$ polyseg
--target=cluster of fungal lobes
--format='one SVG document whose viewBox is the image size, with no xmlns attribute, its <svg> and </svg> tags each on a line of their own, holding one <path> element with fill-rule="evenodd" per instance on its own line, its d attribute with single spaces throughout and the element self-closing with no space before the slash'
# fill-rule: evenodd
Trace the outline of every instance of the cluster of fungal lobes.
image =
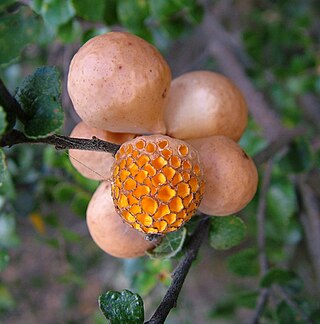
<svg viewBox="0 0 320 324">
<path fill-rule="evenodd" d="M 68 93 L 81 121 L 72 132 L 70 136 L 80 138 L 97 138 L 122 145 L 114 158 L 111 153 L 70 150 L 69 154 L 71 162 L 84 177 L 102 181 L 90 200 L 87 210 L 87 223 L 90 234 L 99 247 L 108 253 L 118 257 L 135 257 L 144 255 L 146 251 L 153 248 L 158 241 L 147 241 L 148 236 L 157 237 L 179 229 L 198 211 L 208 215 L 223 216 L 235 213 L 244 208 L 253 198 L 257 189 L 258 175 L 254 162 L 237 143 L 246 128 L 248 111 L 245 100 L 240 90 L 227 77 L 211 71 L 191 71 L 171 80 L 170 67 L 156 48 L 137 36 L 124 32 L 111 32 L 94 37 L 82 46 L 71 61 L 68 78 Z"/>
<path fill-rule="evenodd" d="M 123 219 L 134 228 L 148 234 L 162 233 L 163 234 L 177 230 L 192 217 L 199 206 L 204 192 L 204 185 L 203 174 L 197 152 L 191 147 L 181 141 L 173 142 L 166 136 L 148 136 L 143 139 L 138 138 L 122 145 L 115 157 L 116 161 L 113 170 L 112 196 L 117 210 Z"/>
</svg>

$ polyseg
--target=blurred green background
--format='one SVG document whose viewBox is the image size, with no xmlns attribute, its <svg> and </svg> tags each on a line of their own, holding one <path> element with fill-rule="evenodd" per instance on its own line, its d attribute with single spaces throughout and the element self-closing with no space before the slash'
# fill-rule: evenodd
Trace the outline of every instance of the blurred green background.
<svg viewBox="0 0 320 324">
<path fill-rule="evenodd" d="M 142 37 L 156 46 L 167 59 L 175 77 L 187 71 L 205 69 L 226 73 L 243 90 L 252 113 L 247 130 L 239 143 L 253 157 L 275 139 L 275 126 L 262 114 L 259 105 L 265 105 L 282 127 L 289 130 L 302 125 L 307 131 L 274 156 L 270 184 L 266 198 L 266 249 L 269 266 L 284 272 L 270 273 L 271 281 L 285 287 L 296 305 L 316 323 L 320 323 L 320 170 L 320 99 L 320 2 L 315 0 L 244 0 L 197 1 L 193 0 L 37 0 L 28 1 L 0 0 L 0 76 L 13 95 L 24 78 L 41 66 L 56 66 L 62 79 L 62 91 L 61 102 L 66 116 L 62 134 L 69 134 L 79 118 L 74 111 L 66 90 L 66 78 L 71 59 L 80 46 L 93 36 L 113 30 L 126 30 Z M 134 260 L 122 260 L 113 258 L 100 251 L 89 236 L 85 221 L 86 207 L 98 183 L 84 178 L 73 169 L 65 152 L 57 152 L 53 147 L 20 145 L 5 150 L 7 169 L 4 182 L 0 189 L 0 323 L 105 323 L 98 308 L 97 297 L 108 289 L 129 289 L 143 296 L 147 319 L 158 305 L 170 282 L 170 273 L 183 253 L 165 261 L 142 258 Z M 260 193 L 240 215 L 247 227 L 246 239 L 239 245 L 224 252 L 211 241 L 205 243 L 197 260 L 188 277 L 179 299 L 178 306 L 167 319 L 168 323 L 249 323 L 254 313 L 261 288 L 257 238 L 257 212 Z M 305 323 L 299 311 L 280 295 L 273 298 L 263 311 L 261 323 Z M 265 165 L 259 168 L 261 180 L 265 173 Z"/>
</svg>

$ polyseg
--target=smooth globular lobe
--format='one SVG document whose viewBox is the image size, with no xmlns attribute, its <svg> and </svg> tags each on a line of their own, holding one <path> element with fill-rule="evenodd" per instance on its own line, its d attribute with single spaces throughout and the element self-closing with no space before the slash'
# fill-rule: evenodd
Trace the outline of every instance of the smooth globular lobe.
<svg viewBox="0 0 320 324">
<path fill-rule="evenodd" d="M 163 234 L 177 230 L 194 215 L 201 201 L 204 191 L 204 182 L 202 169 L 197 151 L 185 142 L 162 135 L 155 135 L 151 136 L 142 136 L 123 144 L 115 156 L 115 162 L 113 168 L 112 196 L 117 212 L 131 227 L 148 234 Z"/>
</svg>

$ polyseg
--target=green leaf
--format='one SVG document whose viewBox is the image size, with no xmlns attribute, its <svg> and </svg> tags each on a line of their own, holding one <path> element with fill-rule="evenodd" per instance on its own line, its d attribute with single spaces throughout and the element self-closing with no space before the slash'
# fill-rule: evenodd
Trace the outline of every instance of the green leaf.
<svg viewBox="0 0 320 324">
<path fill-rule="evenodd" d="M 171 258 L 177 255 L 178 252 L 182 249 L 186 236 L 187 231 L 185 227 L 183 227 L 177 231 L 168 234 L 163 238 L 161 243 L 154 249 L 149 252 L 146 252 L 150 257 L 155 258 Z"/>
<path fill-rule="evenodd" d="M 187 21 L 191 23 L 193 25 L 199 24 L 203 20 L 204 14 L 204 8 L 200 5 L 196 3 L 194 5 L 188 13 L 186 19 L 187 17 Z"/>
<path fill-rule="evenodd" d="M 30 4 L 30 6 L 37 14 L 41 14 L 41 10 L 44 0 L 31 0 L 29 6 Z"/>
<path fill-rule="evenodd" d="M 273 177 L 272 181 L 271 186 L 267 194 L 267 219 L 269 223 L 272 223 L 272 228 L 269 230 L 267 227 L 267 234 L 279 240 L 282 240 L 286 237 L 279 237 L 279 231 L 282 230 L 282 233 L 286 232 L 289 224 L 290 219 L 295 212 L 297 204 L 296 201 L 296 196 L 292 182 L 286 176 L 280 175 L 276 177 Z M 275 232 L 276 228 L 278 230 Z"/>
<path fill-rule="evenodd" d="M 144 320 L 144 309 L 143 302 L 142 298 L 138 295 L 131 292 L 127 290 L 124 290 L 120 292 L 114 291 L 109 291 L 99 297 L 99 306 L 102 312 L 111 324 L 118 324 L 122 323 L 133 324 L 142 324 Z"/>
<path fill-rule="evenodd" d="M 162 21 L 168 19 L 169 17 L 173 15 L 183 7 L 183 3 L 178 1 L 158 0 L 150 0 L 150 11 L 153 17 L 154 17 Z"/>
<path fill-rule="evenodd" d="M 0 284 L 0 312 L 3 311 L 8 311 L 13 309 L 15 305 L 15 302 L 13 297 L 9 290 L 4 286 L 5 285 Z"/>
<path fill-rule="evenodd" d="M 284 300 L 277 305 L 276 311 L 276 315 L 278 320 L 277 323 L 280 324 L 288 324 L 286 323 L 295 324 L 304 324 L 305 322 L 306 321 L 302 320 L 300 316 L 296 313 L 294 311 Z"/>
<path fill-rule="evenodd" d="M 141 271 L 143 272 L 139 272 L 133 280 L 132 284 L 132 288 L 139 292 L 139 294 L 143 296 L 147 296 L 155 287 L 158 283 L 159 278 L 155 275 L 151 273 L 146 271 Z"/>
<path fill-rule="evenodd" d="M 10 5 L 16 2 L 16 0 L 1 0 L 0 7 L 0 11 L 4 9 Z"/>
<path fill-rule="evenodd" d="M 5 159 L 5 155 L 2 149 L 0 149 L 0 186 L 2 186 L 2 185 L 5 180 L 6 172 L 7 168 Z"/>
<path fill-rule="evenodd" d="M 60 40 L 61 40 L 65 43 L 70 43 L 74 42 L 79 39 L 80 39 L 81 33 L 82 32 L 81 27 L 78 21 L 71 19 L 71 20 L 64 24 L 59 26 L 57 33 Z"/>
<path fill-rule="evenodd" d="M 213 308 L 209 313 L 209 317 L 214 320 L 219 319 L 229 319 L 233 317 L 235 313 L 237 306 L 234 300 L 230 299 L 226 299 L 224 300 L 219 300 Z"/>
<path fill-rule="evenodd" d="M 241 243 L 245 237 L 246 233 L 246 226 L 242 219 L 236 216 L 229 216 L 227 217 L 213 217 L 210 224 L 209 238 L 210 244 L 212 247 L 218 250 L 225 250 L 237 245 Z"/>
<path fill-rule="evenodd" d="M 59 99 L 61 94 L 61 84 L 58 71 L 52 67 L 40 67 L 33 74 L 27 77 L 17 91 L 16 98 L 21 105 L 28 119 L 24 123 L 26 135 L 33 138 L 43 137 L 53 133 L 60 129 L 63 123 L 64 115 Z"/>
<path fill-rule="evenodd" d="M 106 27 L 102 27 L 100 28 L 92 28 L 85 31 L 82 36 L 82 43 L 85 43 L 92 38 L 98 35 L 100 35 L 106 33 L 110 31 L 110 29 Z"/>
<path fill-rule="evenodd" d="M 82 192 L 78 192 L 72 201 L 71 206 L 72 211 L 76 214 L 83 218 L 85 218 L 86 214 L 86 210 L 88 205 L 91 198 L 90 195 Z"/>
<path fill-rule="evenodd" d="M 7 125 L 6 117 L 6 113 L 3 108 L 4 107 L 0 106 L 0 135 L 1 135 L 5 132 Z"/>
<path fill-rule="evenodd" d="M 41 10 L 37 12 L 40 13 L 45 21 L 49 24 L 54 26 L 58 26 L 63 24 L 70 20 L 75 14 L 75 11 L 72 5 L 71 0 L 44 0 L 46 1 L 42 1 L 41 5 L 37 4 L 37 8 Z"/>
<path fill-rule="evenodd" d="M 1 214 L 0 217 L 0 247 L 7 248 L 13 247 L 18 245 L 19 241 L 15 231 L 15 220 L 13 216 L 9 214 Z"/>
<path fill-rule="evenodd" d="M 160 282 L 166 286 L 170 286 L 171 278 L 172 264 L 171 260 L 153 259 L 138 258 L 136 259 L 127 259 L 123 262 L 125 267 L 124 269 L 125 275 L 131 283 L 130 287 L 141 295 L 144 296 L 148 295 Z"/>
<path fill-rule="evenodd" d="M 0 23 L 0 64 L 8 63 L 18 57 L 23 49 L 26 45 L 35 41 L 40 31 L 41 24 L 40 21 L 33 13 L 29 8 L 25 7 L 21 7 L 19 10 L 13 13 L 1 16 Z"/>
<path fill-rule="evenodd" d="M 285 173 L 299 173 L 308 171 L 312 167 L 313 161 L 313 155 L 310 142 L 303 138 L 299 138 L 292 142 L 289 147 L 289 151 L 285 155 L 279 162 L 280 169 Z"/>
<path fill-rule="evenodd" d="M 73 231 L 69 230 L 65 228 L 61 228 L 60 231 L 64 239 L 69 242 L 73 243 L 77 243 L 81 241 L 81 235 Z"/>
<path fill-rule="evenodd" d="M 250 118 L 246 129 L 239 142 L 239 144 L 245 151 L 249 156 L 253 156 L 264 148 L 266 147 L 266 141 L 262 135 L 262 131 L 260 127 Z"/>
<path fill-rule="evenodd" d="M 72 3 L 76 11 L 76 15 L 89 21 L 99 22 L 103 20 L 104 16 L 104 13 L 106 9 L 106 1 L 104 0 L 72 0 Z"/>
<path fill-rule="evenodd" d="M 270 287 L 274 284 L 275 284 L 288 288 L 293 291 L 296 292 L 300 291 L 303 287 L 303 281 L 292 271 L 276 268 L 269 270 L 266 274 L 261 280 L 260 285 L 265 288 Z"/>
<path fill-rule="evenodd" d="M 146 21 L 149 16 L 149 4 L 147 0 L 118 0 L 117 12 L 120 21 L 128 30 L 137 35 L 148 40 L 152 39 L 151 33 L 149 31 L 146 27 Z"/>
<path fill-rule="evenodd" d="M 54 187 L 53 192 L 54 199 L 62 203 L 65 203 L 70 202 L 76 193 L 77 191 L 77 187 L 71 184 L 67 183 L 59 183 L 58 185 Z"/>
<path fill-rule="evenodd" d="M 106 5 L 104 13 L 104 20 L 107 25 L 112 25 L 118 23 L 117 6 L 117 0 L 107 0 L 105 1 Z"/>
<path fill-rule="evenodd" d="M 9 257 L 8 253 L 4 250 L 0 250 L 0 272 L 4 270 L 7 266 L 9 262 Z"/>
<path fill-rule="evenodd" d="M 227 261 L 228 269 L 235 274 L 244 277 L 256 276 L 259 272 L 258 255 L 258 251 L 254 248 L 247 248 L 229 257 L 228 257 Z"/>
<path fill-rule="evenodd" d="M 10 173 L 6 171 L 4 173 L 2 185 L 1 183 L 0 188 L 0 198 L 1 196 L 9 201 L 13 201 L 16 199 L 16 195 L 15 186 L 12 178 Z M 1 165 L 0 163 L 0 167 L 3 166 L 3 161 Z M 1 158 L 0 160 L 1 162 Z"/>
</svg>

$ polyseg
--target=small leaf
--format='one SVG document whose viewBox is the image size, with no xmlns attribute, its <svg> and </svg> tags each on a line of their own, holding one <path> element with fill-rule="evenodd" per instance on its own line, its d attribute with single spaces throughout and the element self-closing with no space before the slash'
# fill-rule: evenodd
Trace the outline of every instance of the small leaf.
<svg viewBox="0 0 320 324">
<path fill-rule="evenodd" d="M 307 140 L 303 138 L 300 138 L 295 140 L 290 144 L 288 152 L 285 155 L 279 162 L 280 169 L 285 173 L 299 173 L 308 171 L 312 167 L 313 161 L 313 156 L 311 146 Z"/>
<path fill-rule="evenodd" d="M 60 129 L 63 123 L 64 114 L 59 100 L 61 93 L 61 84 L 58 71 L 54 68 L 50 67 L 43 67 L 37 69 L 33 74 L 27 77 L 17 91 L 16 98 L 21 105 L 27 116 L 27 120 L 24 122 L 26 135 L 33 138 L 44 137 Z"/>
<path fill-rule="evenodd" d="M 8 253 L 4 250 L 0 250 L 0 272 L 6 269 L 7 266 L 9 262 L 9 257 Z"/>
<path fill-rule="evenodd" d="M 144 320 L 144 309 L 143 302 L 142 298 L 138 295 L 131 292 L 127 290 L 124 290 L 120 292 L 114 291 L 109 291 L 99 297 L 99 306 L 102 312 L 111 324 L 118 324 L 122 323 L 133 324 L 142 324 Z"/>
<path fill-rule="evenodd" d="M 108 26 L 113 25 L 118 23 L 117 8 L 117 0 L 107 0 L 105 4 L 106 4 L 105 10 L 104 13 L 104 21 Z"/>
<path fill-rule="evenodd" d="M 171 260 L 153 259 L 145 259 L 139 258 L 137 259 L 129 259 L 125 260 L 125 273 L 126 277 L 131 283 L 130 287 L 134 290 L 138 292 L 142 296 L 147 296 L 160 282 L 166 286 L 170 286 L 171 278 L 172 264 Z"/>
<path fill-rule="evenodd" d="M 62 182 L 60 183 L 54 187 L 53 192 L 54 199 L 62 203 L 65 203 L 70 202 L 76 193 L 77 191 L 77 187 L 71 184 Z"/>
<path fill-rule="evenodd" d="M 209 312 L 209 316 L 210 318 L 215 320 L 220 319 L 229 319 L 233 317 L 235 313 L 237 306 L 234 300 L 230 299 L 224 299 L 226 300 L 222 300 L 218 301 L 211 311 Z"/>
<path fill-rule="evenodd" d="M 80 38 L 82 32 L 81 27 L 78 21 L 71 19 L 71 20 L 64 24 L 59 26 L 57 33 L 60 40 L 65 43 L 70 43 L 74 42 Z"/>
<path fill-rule="evenodd" d="M 303 283 L 301 279 L 292 271 L 276 268 L 269 270 L 266 274 L 261 280 L 260 285 L 265 288 L 269 287 L 275 284 L 288 288 L 294 292 L 297 292 L 301 290 L 303 286 Z"/>
<path fill-rule="evenodd" d="M 159 282 L 159 278 L 150 272 L 143 271 L 138 273 L 136 277 L 134 279 L 131 287 L 137 291 L 143 296 L 147 296 L 155 287 L 158 283 Z"/>
<path fill-rule="evenodd" d="M 137 35 L 147 40 L 153 39 L 152 38 L 151 34 L 147 28 L 146 21 L 149 16 L 149 4 L 147 0 L 118 0 L 117 5 L 117 13 L 120 21 L 128 30 Z"/>
<path fill-rule="evenodd" d="M 277 319 L 279 324 L 288 324 L 286 323 L 295 324 L 301 324 L 305 323 L 305 321 L 301 319 L 299 315 L 295 313 L 293 309 L 284 301 L 282 301 L 277 305 L 276 312 Z"/>
<path fill-rule="evenodd" d="M 18 245 L 19 241 L 19 239 L 15 231 L 15 221 L 14 217 L 10 214 L 0 214 L 0 247 L 7 248 L 13 247 Z"/>
<path fill-rule="evenodd" d="M 155 258 L 171 258 L 177 255 L 178 252 L 181 251 L 183 245 L 185 240 L 187 231 L 185 227 L 183 227 L 179 230 L 168 234 L 162 239 L 162 242 L 154 249 L 149 252 L 146 252 L 150 257 Z"/>
<path fill-rule="evenodd" d="M 13 297 L 9 290 L 2 284 L 0 282 L 0 312 L 3 311 L 7 311 L 12 310 L 15 306 L 15 302 Z"/>
<path fill-rule="evenodd" d="M 85 218 L 86 214 L 86 210 L 88 205 L 91 198 L 90 195 L 82 192 L 78 192 L 72 201 L 71 206 L 72 211 L 79 216 L 83 218 Z"/>
<path fill-rule="evenodd" d="M 60 231 L 64 239 L 69 242 L 73 243 L 77 243 L 81 241 L 81 236 L 77 233 L 73 231 L 69 230 L 65 228 L 61 228 Z"/>
<path fill-rule="evenodd" d="M 18 11 L 10 14 L 1 16 L 0 23 L 0 64 L 8 63 L 13 60 L 17 58 L 22 50 L 26 45 L 35 41 L 39 33 L 41 24 L 40 20 L 36 17 L 29 8 L 25 7 L 21 7 Z"/>
<path fill-rule="evenodd" d="M 226 217 L 215 217 L 211 220 L 211 224 L 209 234 L 210 245 L 214 248 L 218 250 L 225 250 L 237 245 L 245 238 L 246 232 L 246 226 L 242 219 L 238 217 L 234 216 L 230 216 Z"/>
<path fill-rule="evenodd" d="M 152 16 L 161 21 L 169 18 L 177 12 L 182 8 L 184 4 L 179 2 L 177 3 L 173 1 L 161 0 L 150 0 L 150 9 Z"/>
<path fill-rule="evenodd" d="M 1 0 L 0 7 L 0 11 L 4 9 L 10 5 L 16 2 L 16 0 Z"/>
<path fill-rule="evenodd" d="M 75 14 L 75 11 L 72 5 L 71 0 L 47 0 L 42 2 L 41 7 L 38 4 L 38 8 L 40 7 L 39 13 L 43 16 L 44 20 L 49 24 L 54 26 L 58 26 L 63 24 L 70 20 Z"/>
<path fill-rule="evenodd" d="M 3 107 L 0 106 L 0 135 L 2 135 L 6 129 L 7 125 L 6 116 L 6 114 L 3 108 Z"/>
<path fill-rule="evenodd" d="M 297 204 L 296 200 L 296 196 L 292 182 L 287 176 L 281 175 L 277 177 L 273 177 L 271 185 L 267 194 L 267 213 L 268 219 L 272 221 L 275 225 L 270 234 L 276 238 L 279 234 L 279 230 L 277 233 L 274 232 L 275 226 L 279 229 L 283 228 L 287 231 L 287 226 L 289 222 L 290 217 L 296 212 Z M 279 237 L 277 238 L 282 240 L 285 238 Z"/>
<path fill-rule="evenodd" d="M 104 0 L 72 0 L 72 3 L 76 11 L 76 15 L 89 21 L 99 22 L 103 20 L 103 15 L 106 8 L 106 1 Z"/>
<path fill-rule="evenodd" d="M 0 149 L 0 186 L 2 186 L 2 185 L 5 180 L 6 173 L 7 168 L 5 159 L 5 155 L 2 149 Z"/>
<path fill-rule="evenodd" d="M 82 36 L 82 43 L 85 43 L 92 38 L 99 35 L 106 33 L 110 31 L 110 29 L 106 27 L 102 27 L 98 28 L 92 28 L 85 31 Z"/>
<path fill-rule="evenodd" d="M 259 272 L 258 257 L 258 253 L 256 249 L 252 248 L 247 248 L 229 257 L 228 258 L 228 267 L 230 271 L 242 277 L 256 276 Z"/>
</svg>

